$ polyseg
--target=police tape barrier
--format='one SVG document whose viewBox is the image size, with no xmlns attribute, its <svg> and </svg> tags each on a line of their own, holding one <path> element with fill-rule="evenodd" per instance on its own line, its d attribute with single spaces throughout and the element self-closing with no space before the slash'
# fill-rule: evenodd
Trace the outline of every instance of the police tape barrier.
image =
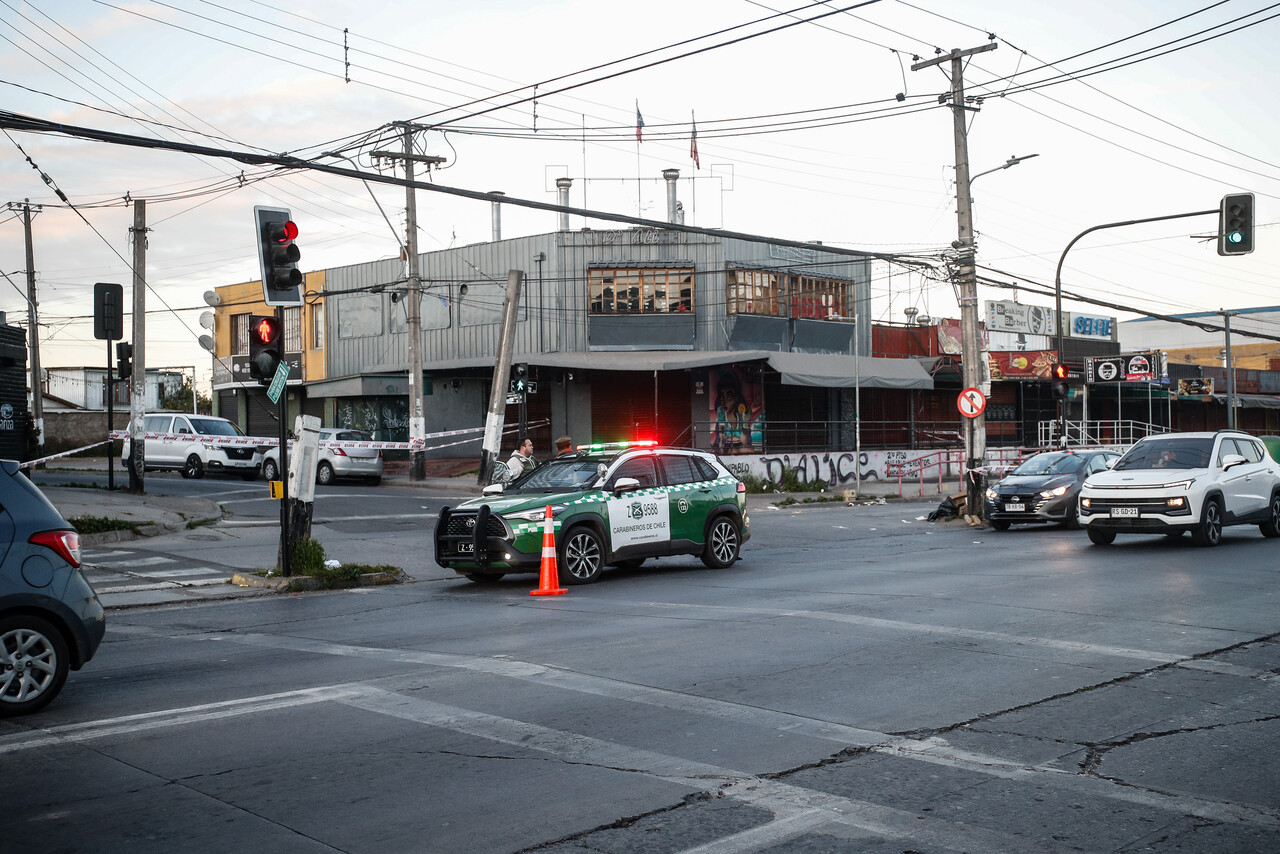
<svg viewBox="0 0 1280 854">
<path fill-rule="evenodd" d="M 23 462 L 19 464 L 19 469 L 31 468 L 49 461 L 72 455 L 104 445 L 108 444 L 108 440 L 104 440 L 93 444 L 37 459 Z"/>
<path fill-rule="evenodd" d="M 428 446 L 426 440 L 480 433 L 486 428 L 480 427 L 437 432 L 406 442 L 382 441 L 322 441 L 318 443 L 321 448 L 398 450 L 432 450 L 464 444 L 479 440 L 482 436 L 476 436 L 457 442 Z M 210 447 L 277 447 L 280 440 L 273 438 L 233 435 L 224 436 L 184 433 L 179 434 L 148 432 L 143 434 L 143 440 L 199 442 Z M 110 432 L 111 439 L 130 439 L 130 433 L 124 429 Z M 525 426 L 529 428 L 550 424 L 545 420 Z M 502 431 L 506 434 L 516 432 L 518 426 Z"/>
</svg>

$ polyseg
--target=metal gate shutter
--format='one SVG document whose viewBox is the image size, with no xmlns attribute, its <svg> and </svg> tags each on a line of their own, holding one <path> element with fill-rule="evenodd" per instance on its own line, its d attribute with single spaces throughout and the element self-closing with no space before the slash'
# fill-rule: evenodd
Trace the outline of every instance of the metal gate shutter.
<svg viewBox="0 0 1280 854">
<path fill-rule="evenodd" d="M 687 431 L 690 425 L 691 374 L 686 371 L 666 371 L 655 375 L 651 372 L 597 372 L 592 375 L 591 408 L 592 430 L 591 440 L 601 442 L 652 439 L 661 444 L 671 444 L 683 435 L 687 441 Z"/>
<path fill-rule="evenodd" d="M 247 396 L 247 433 L 252 436 L 275 438 L 279 436 L 279 430 L 277 412 L 277 404 L 273 404 L 267 396 L 264 388 L 246 388 L 245 392 Z"/>
</svg>

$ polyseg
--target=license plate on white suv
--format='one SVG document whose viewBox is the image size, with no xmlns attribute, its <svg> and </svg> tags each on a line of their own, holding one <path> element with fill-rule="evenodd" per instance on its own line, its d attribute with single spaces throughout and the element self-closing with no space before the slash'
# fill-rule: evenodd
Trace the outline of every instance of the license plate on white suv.
<svg viewBox="0 0 1280 854">
<path fill-rule="evenodd" d="M 1139 516 L 1139 509 L 1136 507 L 1112 507 L 1109 514 L 1113 518 L 1135 518 Z"/>
</svg>

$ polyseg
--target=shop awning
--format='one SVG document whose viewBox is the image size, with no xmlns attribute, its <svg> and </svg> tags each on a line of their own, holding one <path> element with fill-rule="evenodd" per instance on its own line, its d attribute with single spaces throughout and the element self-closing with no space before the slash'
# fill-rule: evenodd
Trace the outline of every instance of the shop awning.
<svg viewBox="0 0 1280 854">
<path fill-rule="evenodd" d="M 1236 406 L 1243 408 L 1255 408 L 1280 409 L 1280 397 L 1252 394 L 1235 394 Z M 1215 393 L 1210 396 L 1214 401 L 1226 405 L 1228 395 Z M 1183 396 L 1183 400 L 1188 399 Z"/>
<path fill-rule="evenodd" d="M 908 358 L 858 357 L 846 355 L 794 353 L 762 350 L 700 351 L 595 351 L 540 354 L 515 354 L 512 361 L 543 367 L 577 370 L 620 371 L 667 371 L 763 361 L 780 374 L 782 384 L 839 388 L 933 389 L 933 379 L 919 360 Z M 308 386 L 311 394 L 319 396 L 336 396 L 382 394 L 389 376 L 366 375 L 318 381 Z M 423 365 L 428 375 L 457 370 L 493 368 L 494 359 L 482 357 L 435 361 Z M 378 366 L 378 370 L 385 371 L 387 366 Z"/>
</svg>

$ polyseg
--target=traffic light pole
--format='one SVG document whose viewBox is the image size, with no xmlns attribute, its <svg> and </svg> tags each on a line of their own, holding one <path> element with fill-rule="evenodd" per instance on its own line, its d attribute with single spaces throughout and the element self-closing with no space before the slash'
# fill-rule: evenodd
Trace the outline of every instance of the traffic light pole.
<svg viewBox="0 0 1280 854">
<path fill-rule="evenodd" d="M 1059 364 L 1066 364 L 1063 348 L 1064 344 L 1064 328 L 1062 308 L 1062 268 L 1067 254 L 1074 245 L 1085 236 L 1096 231 L 1145 223 L 1220 213 L 1220 209 L 1207 210 L 1101 224 L 1089 228 L 1076 235 L 1065 247 L 1059 259 L 1055 274 L 1055 309 L 1054 313 L 1055 335 L 1055 348 Z M 1058 428 L 1058 439 L 1060 446 L 1066 443 L 1066 399 L 1059 401 Z"/>
<path fill-rule="evenodd" d="M 288 471 L 288 432 L 287 423 L 288 393 L 287 384 L 281 393 L 277 404 L 278 410 L 280 475 L 282 482 L 282 490 L 280 506 L 281 531 L 279 564 L 282 576 L 287 578 L 291 576 L 290 566 L 293 543 L 290 537 L 290 505 L 288 489 L 289 480 Z M 276 317 L 283 331 L 284 325 L 284 306 L 276 306 Z M 280 353 L 283 359 L 283 341 Z"/>
</svg>

